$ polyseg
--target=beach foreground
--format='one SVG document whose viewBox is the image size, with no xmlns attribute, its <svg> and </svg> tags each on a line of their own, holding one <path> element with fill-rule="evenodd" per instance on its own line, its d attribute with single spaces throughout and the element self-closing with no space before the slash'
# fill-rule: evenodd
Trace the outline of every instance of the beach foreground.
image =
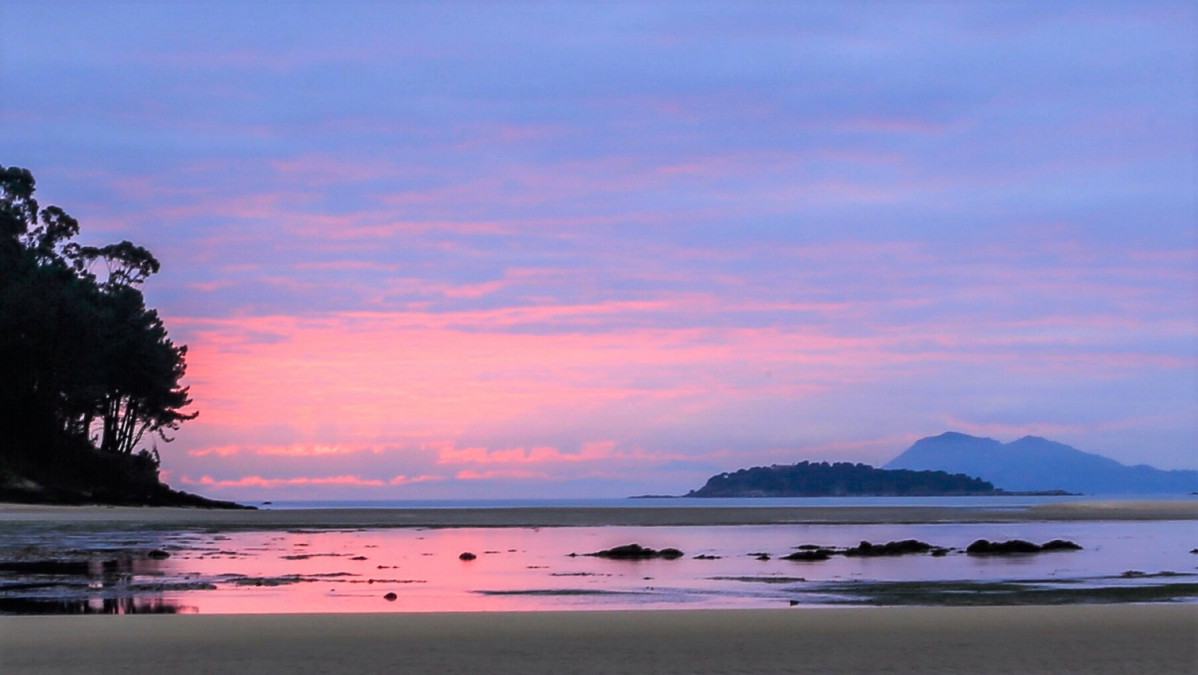
<svg viewBox="0 0 1198 675">
<path fill-rule="evenodd" d="M 593 673 L 851 673 L 874 672 L 933 673 L 1193 673 L 1198 665 L 1198 605 L 1090 605 L 1058 607 L 817 609 L 813 610 L 631 611 L 499 613 L 133 616 L 111 617 L 0 617 L 0 669 L 7 673 L 110 673 L 167 672 L 208 673 L 280 672 Z"/>
</svg>

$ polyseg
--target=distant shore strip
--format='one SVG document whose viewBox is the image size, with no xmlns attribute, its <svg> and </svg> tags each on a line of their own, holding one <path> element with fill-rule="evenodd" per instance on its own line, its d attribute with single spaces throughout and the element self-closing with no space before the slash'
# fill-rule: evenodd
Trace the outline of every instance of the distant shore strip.
<svg viewBox="0 0 1198 675">
<path fill-rule="evenodd" d="M 44 506 L 0 503 L 0 523 L 90 524 L 120 527 L 203 527 L 236 529 L 446 527 L 565 527 L 622 526 L 713 526 L 724 525 L 982 523 L 999 522 L 1117 520 L 1198 520 L 1198 500 L 1100 500 L 1012 507 L 924 506 L 802 506 L 672 507 L 668 506 L 441 508 L 353 508 L 238 511 L 162 507 Z"/>
</svg>

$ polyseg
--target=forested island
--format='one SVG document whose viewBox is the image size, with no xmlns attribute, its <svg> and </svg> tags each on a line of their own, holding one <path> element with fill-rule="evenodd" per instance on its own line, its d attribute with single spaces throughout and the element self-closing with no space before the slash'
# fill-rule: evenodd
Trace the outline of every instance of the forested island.
<svg viewBox="0 0 1198 675">
<path fill-rule="evenodd" d="M 47 503 L 93 503 L 153 505 L 236 506 L 173 490 L 159 480 L 158 442 L 167 443 L 180 424 L 195 417 L 187 389 L 179 383 L 186 370 L 186 347 L 174 344 L 156 310 L 146 307 L 141 286 L 160 266 L 150 251 L 126 241 L 99 247 L 77 244 L 78 222 L 57 206 L 40 207 L 35 197 L 35 179 L 27 169 L 0 166 L 0 500 Z"/>
<path fill-rule="evenodd" d="M 727 498 L 768 497 L 897 496 L 947 496 L 1001 494 L 992 483 L 962 474 L 952 474 L 942 471 L 889 470 L 876 468 L 866 464 L 841 462 L 830 464 L 826 462 L 815 463 L 804 461 L 793 465 L 777 465 L 766 467 L 755 467 L 712 476 L 701 489 L 690 491 L 685 497 L 722 497 Z"/>
</svg>

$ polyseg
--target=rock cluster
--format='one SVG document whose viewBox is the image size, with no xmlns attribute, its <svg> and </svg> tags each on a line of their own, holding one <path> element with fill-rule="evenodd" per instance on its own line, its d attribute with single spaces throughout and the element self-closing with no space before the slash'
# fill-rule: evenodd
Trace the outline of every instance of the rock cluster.
<svg viewBox="0 0 1198 675">
<path fill-rule="evenodd" d="M 657 550 L 634 543 L 587 554 L 591 556 L 613 559 L 626 560 L 639 560 L 659 558 L 669 560 L 680 558 L 685 554 L 676 548 L 668 548 Z"/>
<path fill-rule="evenodd" d="M 1082 547 L 1071 541 L 1057 539 L 1040 545 L 1024 540 L 1010 540 L 1003 542 L 993 542 L 983 539 L 978 539 L 965 549 L 967 554 L 976 555 L 998 555 L 1035 553 L 1049 551 L 1080 550 Z"/>
<path fill-rule="evenodd" d="M 784 560 L 799 561 L 821 561 L 826 560 L 835 555 L 842 555 L 850 557 L 869 557 L 892 556 L 929 553 L 936 556 L 941 556 L 947 553 L 948 549 L 934 546 L 925 542 L 911 539 L 877 544 L 862 540 L 856 547 L 844 548 L 837 548 L 812 545 L 803 545 L 798 547 L 796 552 L 783 557 Z"/>
<path fill-rule="evenodd" d="M 888 542 L 884 544 L 872 544 L 867 541 L 861 541 L 857 547 L 846 549 L 843 553 L 847 556 L 861 556 L 865 557 L 882 556 L 891 556 L 924 553 L 929 553 L 939 548 L 918 540 L 910 539 L 906 540 Z"/>
</svg>

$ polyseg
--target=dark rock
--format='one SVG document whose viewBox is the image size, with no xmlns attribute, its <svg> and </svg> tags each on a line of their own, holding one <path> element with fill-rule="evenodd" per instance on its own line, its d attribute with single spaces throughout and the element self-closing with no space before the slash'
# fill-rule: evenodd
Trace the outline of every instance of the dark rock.
<svg viewBox="0 0 1198 675">
<path fill-rule="evenodd" d="M 388 592 L 382 597 L 388 601 L 393 601 L 397 600 L 397 594 L 393 592 Z"/>
<path fill-rule="evenodd" d="M 1057 551 L 1080 550 L 1083 548 L 1072 541 L 1056 539 L 1041 546 L 1024 540 L 1011 540 L 1003 542 L 991 542 L 983 538 L 974 542 L 966 549 L 966 553 L 974 555 L 997 555 L 1035 553 L 1047 551 Z"/>
<path fill-rule="evenodd" d="M 367 560 L 367 557 L 359 555 L 360 556 L 355 556 L 351 558 L 350 559 L 350 560 L 357 561 L 363 561 Z"/>
<path fill-rule="evenodd" d="M 800 550 L 785 556 L 781 559 L 792 561 L 821 561 L 828 560 L 834 551 L 827 549 L 810 549 L 808 550 Z"/>
<path fill-rule="evenodd" d="M 966 550 L 966 554 L 979 555 L 994 555 L 1041 552 L 1042 547 L 1024 540 L 1011 540 L 1004 542 L 993 542 L 983 539 L 979 539 L 971 544 Z"/>
<path fill-rule="evenodd" d="M 845 555 L 862 556 L 874 555 L 874 547 L 869 541 L 861 541 L 857 547 L 843 550 Z M 880 547 L 877 554 L 881 555 Z"/>
<path fill-rule="evenodd" d="M 170 553 L 160 549 L 156 549 L 147 553 L 147 557 L 151 559 L 159 560 L 164 559 L 171 557 Z"/>
<path fill-rule="evenodd" d="M 474 560 L 478 557 L 476 555 L 470 552 L 464 552 L 459 555 L 459 559 L 463 561 L 469 561 Z"/>
<path fill-rule="evenodd" d="M 989 540 L 983 539 L 979 539 L 971 543 L 966 549 L 966 554 L 983 554 L 990 553 L 993 546 Z"/>
<path fill-rule="evenodd" d="M 764 561 L 769 561 L 771 558 L 768 553 L 756 553 L 758 554 L 753 554 L 757 560 Z"/>
<path fill-rule="evenodd" d="M 721 558 L 721 556 L 712 555 L 708 554 L 700 554 L 695 556 L 694 555 L 694 559 L 699 560 L 716 560 Z"/>
<path fill-rule="evenodd" d="M 587 555 L 612 559 L 629 560 L 638 560 L 660 558 L 670 560 L 682 557 L 685 553 L 675 548 L 667 548 L 660 551 L 634 543 L 592 553 Z"/>
<path fill-rule="evenodd" d="M 644 547 L 638 544 L 633 543 L 604 550 L 594 553 L 595 556 L 616 559 L 645 559 L 654 557 L 657 552 L 653 549 Z"/>
<path fill-rule="evenodd" d="M 845 556 L 891 556 L 930 552 L 933 547 L 929 544 L 917 540 L 910 539 L 906 540 L 888 542 L 884 544 L 876 545 L 864 540 L 857 547 L 844 550 Z"/>
</svg>

